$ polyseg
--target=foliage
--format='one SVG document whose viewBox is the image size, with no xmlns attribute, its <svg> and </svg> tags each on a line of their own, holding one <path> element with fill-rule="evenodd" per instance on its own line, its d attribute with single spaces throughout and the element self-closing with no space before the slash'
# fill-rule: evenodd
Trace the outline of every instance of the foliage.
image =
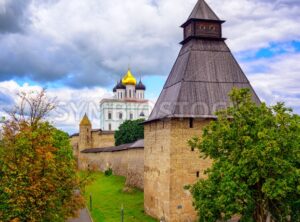
<svg viewBox="0 0 300 222">
<path fill-rule="evenodd" d="M 83 207 L 84 200 L 78 191 L 81 188 L 72 151 L 67 134 L 55 128 L 44 120 L 46 115 L 55 107 L 45 98 L 45 90 L 40 93 L 30 95 L 23 93 L 21 97 L 21 104 L 15 110 L 11 112 L 11 119 L 4 124 L 3 131 L 3 138 L 0 147 L 0 221 L 59 221 L 64 221 L 69 217 L 74 216 L 79 208 Z"/>
<path fill-rule="evenodd" d="M 106 175 L 104 176 L 110 176 L 114 173 L 113 172 L 112 168 L 107 168 L 109 169 L 105 170 L 104 174 Z"/>
<path fill-rule="evenodd" d="M 121 124 L 118 131 L 116 131 L 114 136 L 115 138 L 115 145 L 117 146 L 123 144 L 130 143 L 134 142 L 139 139 L 143 139 L 144 137 L 144 127 L 142 124 L 144 120 L 143 119 L 139 119 L 137 120 L 128 120 Z"/>
<path fill-rule="evenodd" d="M 204 130 L 202 138 L 194 138 L 189 142 L 191 146 L 200 150 L 201 157 L 214 159 L 212 167 L 206 173 L 208 178 L 200 180 L 190 188 L 194 198 L 194 205 L 200 216 L 200 221 L 225 221 L 236 215 L 241 217 L 241 222 L 266 221 L 271 217 L 275 221 L 300 221 L 300 143 L 300 117 L 294 114 L 281 103 L 268 108 L 264 103 L 258 106 L 252 102 L 250 93 L 248 89 L 234 89 L 230 95 L 233 106 L 224 111 L 218 113 L 218 119 L 210 123 Z"/>
<path fill-rule="evenodd" d="M 102 173 L 98 172 L 93 175 L 93 182 L 86 187 L 85 197 L 88 204 L 90 195 L 92 196 L 92 201 L 93 205 L 92 210 L 90 210 L 93 220 L 99 222 L 113 222 L 120 221 L 120 212 L 122 205 L 124 208 L 124 221 L 129 222 L 155 222 L 156 220 L 146 215 L 143 210 L 144 204 L 143 192 L 139 190 L 132 188 L 132 192 L 123 192 L 125 185 L 125 178 L 120 176 L 114 176 L 107 177 Z"/>
</svg>

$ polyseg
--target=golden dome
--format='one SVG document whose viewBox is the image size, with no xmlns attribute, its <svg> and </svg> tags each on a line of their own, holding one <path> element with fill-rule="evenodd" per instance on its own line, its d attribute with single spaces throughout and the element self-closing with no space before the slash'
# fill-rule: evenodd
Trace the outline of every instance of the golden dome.
<svg viewBox="0 0 300 222">
<path fill-rule="evenodd" d="M 129 68 L 127 74 L 123 77 L 122 82 L 123 85 L 136 85 L 137 82 L 135 78 L 131 72 Z"/>
<path fill-rule="evenodd" d="M 91 126 L 91 123 L 89 119 L 86 114 L 85 114 L 83 118 L 80 123 L 80 126 Z"/>
</svg>

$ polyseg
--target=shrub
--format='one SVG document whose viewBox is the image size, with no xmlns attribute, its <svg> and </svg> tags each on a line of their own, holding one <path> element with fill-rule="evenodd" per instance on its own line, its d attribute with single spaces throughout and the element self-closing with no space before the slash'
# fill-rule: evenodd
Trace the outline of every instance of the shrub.
<svg viewBox="0 0 300 222">
<path fill-rule="evenodd" d="M 110 176 L 114 173 L 113 172 L 112 168 L 107 168 L 109 169 L 105 170 L 104 174 L 106 175 L 104 176 Z"/>
</svg>

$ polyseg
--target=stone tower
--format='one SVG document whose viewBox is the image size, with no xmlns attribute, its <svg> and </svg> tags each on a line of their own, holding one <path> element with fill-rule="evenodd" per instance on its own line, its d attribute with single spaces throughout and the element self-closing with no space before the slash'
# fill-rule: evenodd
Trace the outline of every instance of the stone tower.
<svg viewBox="0 0 300 222">
<path fill-rule="evenodd" d="M 86 113 L 80 123 L 79 140 L 78 149 L 79 147 L 79 154 L 82 150 L 93 147 L 92 146 L 92 125 Z"/>
<path fill-rule="evenodd" d="M 168 222 L 176 222 L 195 221 L 197 216 L 192 204 L 192 196 L 183 186 L 193 184 L 200 178 L 205 178 L 204 171 L 211 166 L 211 161 L 207 159 L 200 159 L 198 151 L 190 148 L 186 142 L 194 136 L 201 136 L 203 127 L 216 118 L 215 111 L 230 106 L 228 94 L 233 87 L 244 88 L 249 88 L 253 95 L 253 100 L 257 103 L 261 102 L 252 88 L 248 80 L 227 46 L 222 35 L 222 25 L 225 21 L 220 20 L 204 0 L 199 0 L 188 19 L 182 26 L 184 30 L 184 38 L 182 42 L 182 48 L 153 110 L 149 118 L 145 123 L 144 176 L 144 204 L 146 213 L 156 218 L 163 219 Z"/>
</svg>

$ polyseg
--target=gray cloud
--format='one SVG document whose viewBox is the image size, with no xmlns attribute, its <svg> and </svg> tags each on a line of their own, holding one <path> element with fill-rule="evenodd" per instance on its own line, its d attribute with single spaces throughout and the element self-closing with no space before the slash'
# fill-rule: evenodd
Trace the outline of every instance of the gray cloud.
<svg viewBox="0 0 300 222">
<path fill-rule="evenodd" d="M 13 33 L 20 32 L 24 31 L 25 27 L 29 22 L 29 18 L 27 16 L 27 11 L 28 7 L 31 2 L 31 0 L 3 0 L 0 4 L 0 33 Z"/>
<path fill-rule="evenodd" d="M 0 81 L 15 79 L 28 79 L 42 83 L 57 83 L 78 88 L 88 86 L 106 86 L 111 84 L 121 77 L 129 65 L 136 76 L 143 75 L 167 75 L 175 59 L 180 48 L 178 42 L 182 40 L 182 31 L 178 26 L 183 23 L 197 0 L 112 0 L 108 1 L 94 0 L 87 1 L 77 0 L 70 1 L 66 0 L 17 1 L 5 0 L 4 8 L 0 6 L 0 29 L 2 33 L 0 37 Z M 235 52 L 256 50 L 268 46 L 270 42 L 279 42 L 300 39 L 299 29 L 300 25 L 296 21 L 300 19 L 299 11 L 300 3 L 296 1 L 277 1 L 278 5 L 284 3 L 285 7 L 275 9 L 273 1 L 267 0 L 259 1 L 237 0 L 207 0 L 221 18 L 228 20 L 224 28 L 225 37 L 229 38 L 228 44 Z M 7 24 L 1 26 L 1 22 Z"/>
<path fill-rule="evenodd" d="M 128 66 L 132 67 L 133 71 L 137 76 L 153 74 L 164 75 L 169 70 L 178 50 L 174 45 L 174 31 L 168 30 L 173 26 L 167 27 L 172 18 L 159 16 L 156 7 L 144 0 L 140 1 L 139 6 L 145 9 L 144 13 L 137 10 L 137 6 L 129 0 L 125 3 L 115 0 L 111 3 L 106 3 L 96 0 L 89 2 L 75 1 L 71 3 L 63 0 L 31 5 L 32 24 L 25 34 L 3 35 L 0 39 L 0 73 L 0 80 L 7 80 L 12 78 L 28 78 L 35 81 L 44 83 L 49 82 L 59 82 L 73 87 L 92 86 L 106 86 L 120 78 L 126 71 Z M 168 8 L 160 9 L 165 14 Z M 116 3 L 122 3 L 119 7 L 115 7 Z M 94 3 L 97 9 L 91 9 Z M 127 14 L 122 11 L 130 10 Z M 177 17 L 174 11 L 172 16 Z M 102 10 L 108 7 L 107 11 Z M 182 31 L 178 28 L 179 34 Z"/>
</svg>

